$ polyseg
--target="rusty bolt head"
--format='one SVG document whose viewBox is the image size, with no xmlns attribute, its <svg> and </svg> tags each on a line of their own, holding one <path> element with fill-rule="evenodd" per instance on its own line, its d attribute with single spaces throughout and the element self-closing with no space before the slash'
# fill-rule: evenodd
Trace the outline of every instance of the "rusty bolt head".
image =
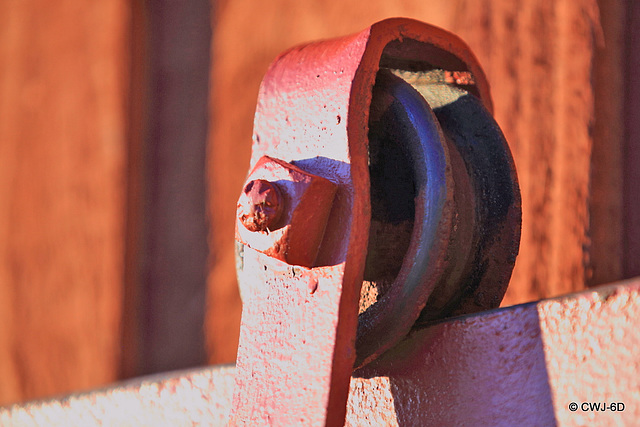
<svg viewBox="0 0 640 427">
<path fill-rule="evenodd" d="M 249 181 L 245 186 L 238 202 L 237 210 L 237 214 L 240 221 L 249 231 L 256 232 L 266 231 L 272 228 L 276 225 L 281 216 L 283 209 L 283 200 L 276 184 L 270 182 L 262 179 Z"/>
<path fill-rule="evenodd" d="M 338 186 L 326 178 L 304 171 L 295 165 L 279 159 L 263 155 L 256 163 L 239 198 L 236 225 L 236 240 L 250 248 L 291 265 L 313 267 L 322 243 Z"/>
</svg>

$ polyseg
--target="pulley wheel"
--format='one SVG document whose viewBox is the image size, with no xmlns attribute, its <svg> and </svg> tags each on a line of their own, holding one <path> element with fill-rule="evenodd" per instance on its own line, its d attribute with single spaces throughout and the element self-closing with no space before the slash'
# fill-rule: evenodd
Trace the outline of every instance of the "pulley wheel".
<svg viewBox="0 0 640 427">
<path fill-rule="evenodd" d="M 378 72 L 374 88 L 369 121 L 369 160 L 372 215 L 358 326 L 356 367 L 362 366 L 396 344 L 413 328 L 445 317 L 498 307 L 505 293 L 519 247 L 521 216 L 520 194 L 514 164 L 504 136 L 482 102 L 462 86 L 447 82 L 445 71 L 436 69 L 416 71 L 382 69 Z"/>
</svg>

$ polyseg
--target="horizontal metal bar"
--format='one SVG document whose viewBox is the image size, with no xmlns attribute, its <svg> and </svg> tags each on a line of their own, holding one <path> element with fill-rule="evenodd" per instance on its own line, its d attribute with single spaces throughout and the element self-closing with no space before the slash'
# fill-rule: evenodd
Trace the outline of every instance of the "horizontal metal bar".
<svg viewBox="0 0 640 427">
<path fill-rule="evenodd" d="M 346 425 L 594 425 L 633 424 L 640 416 L 640 327 L 640 278 L 632 280 L 562 297 L 451 319 L 415 332 L 399 345 L 368 366 L 354 373 L 351 382 Z M 235 369 L 230 365 L 146 377 L 117 384 L 104 389 L 0 408 L 0 425 L 7 426 L 134 426 L 226 425 L 233 391 Z M 578 406 L 574 412 L 570 407 L 573 402 Z"/>
<path fill-rule="evenodd" d="M 76 393 L 66 396 L 20 404 L 0 408 L 0 426 L 75 426 L 79 427 L 100 426 L 161 426 L 226 425 L 233 391 L 235 366 L 217 366 L 186 371 L 178 371 L 139 378 L 115 384 L 109 387 L 91 391 Z"/>
</svg>

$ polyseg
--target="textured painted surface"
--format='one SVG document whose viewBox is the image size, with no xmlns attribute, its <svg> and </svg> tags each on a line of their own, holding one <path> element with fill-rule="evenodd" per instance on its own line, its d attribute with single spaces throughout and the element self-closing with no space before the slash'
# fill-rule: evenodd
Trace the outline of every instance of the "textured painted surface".
<svg viewBox="0 0 640 427">
<path fill-rule="evenodd" d="M 251 0 L 217 2 L 213 51 L 216 64 L 212 69 L 212 122 L 211 143 L 208 157 L 211 194 L 216 194 L 217 204 L 210 199 L 211 219 L 216 228 L 211 234 L 211 246 L 214 250 L 209 279 L 209 308 L 207 322 L 210 363 L 230 362 L 235 359 L 241 312 L 233 255 L 235 212 L 234 207 L 249 167 L 252 127 L 259 85 L 269 64 L 281 52 L 300 43 L 354 33 L 382 19 L 394 16 L 409 16 L 436 24 L 443 22 L 445 16 L 452 17 L 455 7 L 439 8 L 416 1 L 408 5 L 401 5 L 400 1 L 347 2 L 327 1 L 298 2 L 289 0 L 269 3 Z"/>
<path fill-rule="evenodd" d="M 591 426 L 635 425 L 640 417 L 640 363 L 636 355 L 640 344 L 640 278 L 630 282 L 601 287 L 588 292 L 452 319 L 415 333 L 399 347 L 352 376 L 346 424 L 350 426 L 432 426 L 464 425 Z M 133 381 L 106 389 L 59 399 L 0 408 L 0 423 L 4 426 L 134 426 L 184 426 L 196 424 L 224 426 L 228 418 L 233 390 L 235 368 L 228 367 L 207 369 Z M 581 411 L 583 402 L 624 403 L 624 411 Z M 578 403 L 578 410 L 573 412 L 568 409 L 571 402 Z"/>
<path fill-rule="evenodd" d="M 351 394 L 348 419 L 355 426 L 372 411 L 380 417 L 388 409 L 388 395 L 375 391 L 382 397 L 369 407 L 363 407 L 358 403 L 379 388 L 391 391 L 397 424 L 430 426 L 449 425 L 632 425 L 640 418 L 640 362 L 637 357 L 640 335 L 637 324 L 640 319 L 640 279 L 632 282 L 598 288 L 593 291 L 454 319 L 414 333 L 400 345 L 369 366 L 353 374 L 370 381 L 360 392 Z M 625 411 L 582 411 L 582 402 L 624 403 Z M 580 405 L 575 413 L 568 409 L 572 401 Z"/>
<path fill-rule="evenodd" d="M 582 299 L 551 301 L 538 306 L 538 311 L 550 388 L 553 392 L 553 405 L 558 423 L 564 425 L 574 424 L 583 425 L 632 425 L 640 421 L 640 360 L 637 353 L 640 348 L 640 335 L 637 330 L 640 317 L 640 300 L 637 295 L 640 284 L 636 281 L 627 288 L 604 288 L 598 292 L 586 293 Z M 570 412 L 566 402 L 577 402 L 582 408 L 582 402 L 622 402 L 626 406 L 623 413 L 584 411 Z M 564 338 L 571 337 L 571 341 Z"/>
<path fill-rule="evenodd" d="M 476 85 L 471 88 L 490 110 L 491 103 L 485 78 L 474 56 L 460 39 L 440 29 L 410 19 L 393 19 L 377 23 L 355 35 L 295 47 L 281 55 L 272 63 L 261 85 L 255 119 L 250 180 L 263 169 L 255 167 L 268 156 L 283 160 L 337 184 L 337 189 L 322 242 L 313 268 L 298 273 L 303 282 L 313 283 L 314 292 L 308 293 L 309 286 L 294 286 L 295 272 L 285 264 L 246 249 L 240 275 L 244 303 L 237 364 L 237 386 L 231 423 L 247 425 L 267 423 L 329 425 L 342 424 L 350 374 L 354 363 L 354 343 L 370 216 L 369 162 L 367 137 L 372 90 L 381 63 L 390 66 L 411 62 L 426 63 L 433 67 L 472 72 Z M 445 269 L 445 244 L 450 237 L 439 229 L 428 241 L 419 241 L 421 251 L 433 251 L 429 259 L 436 266 L 430 274 L 436 276 Z M 407 313 L 407 318 L 397 319 L 397 333 L 391 335 L 396 341 L 408 332 L 426 303 L 427 291 Z M 437 216 L 446 197 L 453 199 L 449 192 L 436 201 L 429 193 L 421 198 L 425 205 L 433 204 Z M 250 236 L 239 222 L 236 228 L 242 239 L 257 250 L 258 235 Z M 366 336 L 373 336 L 391 346 L 395 341 L 380 337 L 374 332 Z M 423 104 L 423 99 L 399 78 L 393 77 L 407 86 Z M 425 158 L 437 157 L 425 147 Z M 453 227 L 443 221 L 445 231 Z M 297 231 L 292 223 L 289 235 Z"/>
<path fill-rule="evenodd" d="M 176 427 L 200 425 L 205 426 L 226 426 L 233 389 L 235 368 L 231 367 L 217 367 L 184 372 L 179 371 L 156 376 L 145 377 L 114 385 L 107 389 L 71 395 L 52 400 L 36 401 L 20 406 L 16 405 L 0 409 L 0 422 L 1 426 L 26 427 L 58 426 L 63 427 L 91 427 L 95 426 L 116 427 Z"/>
<path fill-rule="evenodd" d="M 343 264 L 310 270 L 298 267 L 293 267 L 247 248 L 244 252 L 244 267 L 250 276 L 243 276 L 240 272 L 240 280 L 243 285 L 243 324 L 237 361 L 238 373 L 236 380 L 238 393 L 234 396 L 235 425 L 260 425 L 272 423 L 276 425 L 321 425 L 326 418 L 332 384 L 334 392 L 346 393 L 345 386 L 341 391 L 331 379 L 335 375 L 343 384 L 348 381 L 354 354 L 345 354 L 344 345 L 336 347 L 341 357 L 340 364 L 333 364 L 333 353 L 338 327 L 338 312 L 342 287 Z M 336 415 L 344 417 L 344 402 Z M 286 303 L 294 302 L 299 303 L 295 307 Z M 335 374 L 346 375 L 346 380 Z"/>
<path fill-rule="evenodd" d="M 353 347 L 369 217 L 368 192 L 356 191 L 368 187 L 366 152 L 366 114 L 351 105 L 350 93 L 368 39 L 366 32 L 352 37 L 294 48 L 274 61 L 262 83 L 256 111 L 251 168 L 264 154 L 283 160 L 337 184 L 337 190 L 323 240 L 313 269 L 295 269 L 279 261 L 245 248 L 243 266 L 239 273 L 243 296 L 243 314 L 238 353 L 236 382 L 239 393 L 234 394 L 232 423 L 239 425 L 274 424 L 287 425 L 335 425 L 343 419 L 348 383 L 355 355 Z M 316 289 L 312 294 L 308 290 L 311 282 Z"/>
<path fill-rule="evenodd" d="M 36 1 L 0 1 L 0 325 L 0 402 L 5 403 L 105 384 L 117 380 L 119 368 L 126 182 L 128 74 L 128 26 L 130 15 L 125 1 L 111 0 L 92 2 L 69 0 L 54 2 Z"/>
</svg>

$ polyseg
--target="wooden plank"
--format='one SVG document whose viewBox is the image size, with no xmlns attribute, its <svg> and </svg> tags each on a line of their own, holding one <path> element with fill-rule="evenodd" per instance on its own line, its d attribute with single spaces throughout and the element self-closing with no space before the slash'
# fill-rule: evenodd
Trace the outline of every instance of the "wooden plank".
<svg viewBox="0 0 640 427">
<path fill-rule="evenodd" d="M 624 251 L 627 255 L 624 259 L 624 274 L 628 277 L 640 274 L 640 144 L 640 80 L 637 75 L 640 68 L 640 2 L 634 1 L 628 1 L 628 30 L 625 37 L 627 43 L 626 50 L 626 77 L 624 81 L 626 94 L 625 115 L 626 147 L 625 145 L 623 170 L 624 176 Z"/>
<path fill-rule="evenodd" d="M 205 154 L 208 127 L 209 73 L 211 35 L 210 4 L 209 0 L 195 0 L 178 4 L 171 1 L 144 2 L 144 8 L 138 10 L 134 24 L 146 25 L 146 31 L 134 47 L 142 42 L 143 57 L 136 70 L 144 75 L 138 83 L 144 87 L 133 89 L 142 98 L 141 105 L 133 106 L 134 117 L 138 116 L 143 123 L 134 123 L 133 139 L 130 154 L 131 190 L 129 212 L 127 266 L 127 296 L 124 323 L 125 358 L 123 362 L 123 376 L 131 376 L 177 369 L 204 364 L 206 360 L 204 338 L 205 295 L 208 256 L 205 196 Z"/>
<path fill-rule="evenodd" d="M 142 325 L 143 313 L 141 307 L 143 296 L 142 284 L 144 271 L 143 255 L 145 248 L 144 220 L 146 203 L 145 190 L 145 172 L 146 168 L 145 149 L 145 138 L 147 131 L 147 122 L 146 118 L 149 65 L 147 36 L 150 30 L 145 2 L 134 1 L 131 7 L 129 42 L 131 55 L 130 64 L 129 99 L 129 116 L 127 156 L 127 177 L 124 261 L 121 346 L 120 377 L 127 378 L 138 375 L 142 364 L 141 350 L 143 330 Z"/>
<path fill-rule="evenodd" d="M 633 7 L 634 2 L 599 0 L 601 32 L 596 33 L 593 73 L 594 102 L 593 141 L 593 153 L 591 157 L 590 198 L 590 231 L 591 243 L 588 258 L 592 273 L 587 282 L 589 286 L 605 283 L 625 277 L 640 275 L 640 269 L 625 275 L 624 264 L 632 259 L 637 259 L 631 251 L 624 249 L 624 229 L 632 231 L 635 227 L 625 227 L 623 218 L 624 182 L 634 182 L 633 177 L 624 177 L 624 157 L 625 145 L 633 140 L 625 141 L 624 116 L 625 92 L 631 100 L 633 95 L 625 88 L 625 63 L 626 30 L 628 23 L 625 18 L 628 8 Z M 636 221 L 635 234 L 640 231 L 640 221 Z"/>
<path fill-rule="evenodd" d="M 512 148 L 521 185 L 523 205 L 523 227 L 521 249 L 512 280 L 503 304 L 507 305 L 562 294 L 580 289 L 588 280 L 589 175 L 593 141 L 590 131 L 593 114 L 593 91 L 591 83 L 594 55 L 593 31 L 598 29 L 596 20 L 597 5 L 589 0 L 546 3 L 527 2 L 478 2 L 476 6 L 464 10 L 459 22 L 461 34 L 476 50 L 491 82 L 496 107 L 495 116 Z"/>
<path fill-rule="evenodd" d="M 122 287 L 125 194 L 126 118 L 128 71 L 128 33 L 129 11 L 124 0 L 83 1 L 71 0 L 54 1 L 0 1 L 0 178 L 0 363 L 0 402 L 8 402 L 104 384 L 115 380 L 118 376 Z"/>
<path fill-rule="evenodd" d="M 488 75 L 495 103 L 495 116 L 512 148 L 522 189 L 523 227 L 521 250 L 504 304 L 508 305 L 571 292 L 590 284 L 621 278 L 621 200 L 620 155 L 622 148 L 621 115 L 621 16 L 624 12 L 623 1 L 601 2 L 602 14 L 595 0 L 563 0 L 547 2 L 499 0 L 406 2 L 397 0 L 358 2 L 328 1 L 302 5 L 292 0 L 278 0 L 268 3 L 251 0 L 218 3 L 213 49 L 216 65 L 212 71 L 212 127 L 208 157 L 210 183 L 211 241 L 214 252 L 209 278 L 208 339 L 211 363 L 228 362 L 234 360 L 240 312 L 233 260 L 233 228 L 235 202 L 248 167 L 252 122 L 259 82 L 270 61 L 282 51 L 298 43 L 350 33 L 388 16 L 408 16 L 438 25 L 461 36 L 475 52 Z"/>
</svg>

